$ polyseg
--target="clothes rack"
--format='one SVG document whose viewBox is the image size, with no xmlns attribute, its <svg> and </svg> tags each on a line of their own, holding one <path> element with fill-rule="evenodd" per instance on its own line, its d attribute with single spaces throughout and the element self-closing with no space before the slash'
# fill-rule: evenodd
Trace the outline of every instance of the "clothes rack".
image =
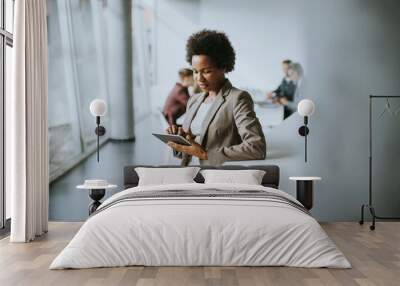
<svg viewBox="0 0 400 286">
<path fill-rule="evenodd" d="M 373 99 L 380 98 L 387 98 L 385 99 L 394 98 L 400 98 L 400 95 L 370 95 L 369 98 L 369 203 L 361 205 L 361 219 L 358 224 L 362 225 L 364 222 L 364 212 L 365 208 L 369 209 L 372 219 L 372 224 L 370 227 L 371 230 L 375 230 L 375 223 L 376 219 L 385 220 L 400 220 L 400 217 L 383 217 L 377 215 L 373 206 L 372 195 L 372 117 L 373 119 L 372 112 L 372 107 Z"/>
</svg>

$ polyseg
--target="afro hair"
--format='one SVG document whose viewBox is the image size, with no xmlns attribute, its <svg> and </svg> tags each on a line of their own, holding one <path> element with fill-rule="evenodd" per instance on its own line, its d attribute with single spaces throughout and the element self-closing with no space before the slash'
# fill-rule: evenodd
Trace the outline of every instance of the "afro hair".
<svg viewBox="0 0 400 286">
<path fill-rule="evenodd" d="M 228 38 L 225 33 L 212 30 L 207 30 L 205 29 L 193 34 L 189 38 L 187 42 L 186 49 L 186 59 L 189 64 L 193 63 L 192 62 L 192 57 L 196 55 L 204 55 L 208 56 L 217 67 L 224 70 L 225 72 L 229 72 L 233 71 L 235 63 L 235 52 Z"/>
</svg>

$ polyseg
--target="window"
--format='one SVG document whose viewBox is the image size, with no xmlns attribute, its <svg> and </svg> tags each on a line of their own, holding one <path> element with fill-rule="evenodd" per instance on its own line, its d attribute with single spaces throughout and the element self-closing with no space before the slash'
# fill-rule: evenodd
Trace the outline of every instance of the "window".
<svg viewBox="0 0 400 286">
<path fill-rule="evenodd" d="M 6 220 L 10 218 L 10 196 L 5 187 L 5 131 L 6 127 L 5 116 L 5 107 L 7 98 L 9 98 L 11 90 L 11 81 L 12 59 L 13 36 L 14 6 L 14 0 L 0 0 L 0 62 L 1 66 L 0 71 L 0 120 L 1 118 L 0 125 L 0 228 L 3 230 L 6 224 Z"/>
<path fill-rule="evenodd" d="M 105 5 L 98 1 L 66 0 L 65 1 L 47 0 L 48 57 L 49 61 L 49 93 L 48 97 L 49 105 L 48 117 L 49 123 L 49 137 L 50 181 L 54 180 L 95 150 L 97 140 L 94 132 L 95 120 L 89 111 L 90 102 L 97 97 L 107 100 L 106 70 L 104 54 L 105 34 L 100 25 L 104 23 L 104 15 Z M 102 119 L 102 125 L 107 128 L 108 115 Z M 101 140 L 107 140 L 109 134 L 107 133 Z"/>
</svg>

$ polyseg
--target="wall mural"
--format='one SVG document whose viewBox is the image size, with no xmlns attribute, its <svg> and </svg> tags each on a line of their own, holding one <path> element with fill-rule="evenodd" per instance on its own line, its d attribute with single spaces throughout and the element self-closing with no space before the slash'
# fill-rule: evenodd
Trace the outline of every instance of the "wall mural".
<svg viewBox="0 0 400 286">
<path fill-rule="evenodd" d="M 358 179 L 368 173 L 367 166 L 362 167 L 368 150 L 360 134 L 367 131 L 365 117 L 367 106 L 364 96 L 372 90 L 395 94 L 399 89 L 393 77 L 397 71 L 395 25 L 396 17 L 384 17 L 396 11 L 394 3 L 384 6 L 375 3 L 361 4 L 356 1 L 329 1 L 322 7 L 318 1 L 302 0 L 254 0 L 250 1 L 230 0 L 207 1 L 202 0 L 47 0 L 49 75 L 49 139 L 51 192 L 50 217 L 56 219 L 74 218 L 78 220 L 87 216 L 87 203 L 74 187 L 84 179 L 101 178 L 122 185 L 122 166 L 138 164 L 155 165 L 197 164 L 201 158 L 215 165 L 232 158 L 240 161 L 231 164 L 277 164 L 288 174 L 299 174 L 299 170 L 313 169 L 319 174 L 341 165 L 344 158 L 353 158 L 342 171 L 342 179 L 331 183 L 327 182 L 327 187 L 347 191 L 346 183 L 356 184 Z M 249 130 L 256 142 L 252 157 L 231 148 L 238 138 L 233 131 L 232 110 L 223 109 L 224 104 L 214 98 L 204 99 L 215 119 L 205 116 L 207 129 L 197 123 L 190 131 L 206 150 L 196 149 L 197 155 L 190 158 L 180 150 L 173 153 L 171 147 L 155 137 L 151 133 L 165 134 L 168 126 L 188 127 L 185 117 L 190 116 L 192 125 L 196 115 L 207 113 L 193 107 L 186 109 L 188 103 L 200 107 L 198 95 L 223 74 L 235 88 L 249 92 L 267 147 L 266 159 L 262 161 L 264 148 L 259 126 Z M 204 58 L 197 58 L 196 66 L 187 59 L 187 44 L 192 35 L 204 29 L 221 32 L 226 35 L 235 53 L 234 68 L 229 68 L 229 53 L 224 49 L 218 53 L 228 59 L 221 63 L 218 56 L 205 58 L 214 60 L 217 75 L 205 81 Z M 394 163 L 389 164 L 387 154 L 396 154 L 396 144 L 389 143 L 391 138 L 398 122 L 391 117 L 399 114 L 397 102 L 390 100 L 390 105 L 383 101 L 376 109 L 374 129 L 380 140 L 374 141 L 379 155 L 374 157 L 375 170 L 396 170 Z M 303 164 L 305 157 L 305 140 L 296 132 L 304 120 L 295 112 L 297 103 L 305 97 L 316 101 L 316 114 L 310 119 L 309 164 Z M 100 163 L 96 159 L 97 139 L 95 135 L 96 119 L 90 114 L 89 105 L 97 97 L 107 102 L 107 113 L 100 121 L 107 131 L 100 139 Z M 381 196 L 382 205 L 376 206 L 389 214 L 397 209 L 389 209 L 386 198 L 392 196 L 378 191 L 375 196 Z M 352 218 L 349 204 L 343 215 L 331 210 L 330 218 Z M 380 174 L 376 185 L 390 183 L 389 174 Z M 171 93 L 176 93 L 183 104 L 168 104 Z M 71 213 L 68 206 L 80 204 L 81 213 Z M 293 182 L 282 180 L 282 189 L 294 188 Z M 221 152 L 228 158 L 211 154 L 220 147 L 229 147 Z M 353 201 L 358 217 L 360 198 L 354 196 Z M 342 147 L 351 141 L 358 146 L 356 150 Z M 249 98 L 242 95 L 241 102 L 248 108 Z M 353 189 L 355 193 L 363 194 L 362 187 Z M 66 192 L 74 199 L 66 201 Z M 226 72 L 221 74 L 221 65 Z M 211 150 L 207 156 L 203 151 Z M 135 142 L 127 140 L 135 137 Z"/>
<path fill-rule="evenodd" d="M 186 106 L 189 100 L 204 92 L 211 91 L 215 80 L 222 90 L 222 79 L 228 79 L 234 88 L 250 93 L 261 132 L 253 130 L 247 133 L 263 137 L 295 112 L 297 104 L 303 97 L 306 71 L 304 46 L 295 7 L 287 11 L 284 23 L 278 11 L 282 10 L 284 5 L 274 3 L 268 11 L 249 9 L 240 1 L 232 2 L 229 9 L 220 9 L 223 2 L 205 1 L 154 0 L 120 1 L 71 0 L 67 1 L 48 0 L 49 82 L 49 114 L 51 178 L 55 178 L 92 151 L 96 144 L 92 115 L 87 110 L 92 99 L 99 98 L 107 102 L 110 111 L 102 121 L 109 131 L 103 140 L 142 137 L 145 131 L 147 140 L 164 151 L 152 152 L 158 155 L 161 164 L 181 164 L 181 157 L 172 154 L 170 147 L 158 141 L 151 133 L 165 133 L 168 127 L 174 125 L 186 128 L 196 142 L 206 148 L 230 147 L 241 143 L 246 127 L 237 126 L 232 134 L 228 130 L 234 122 L 225 125 L 217 124 L 218 120 L 226 122 L 219 110 L 220 103 L 209 99 L 213 120 L 204 115 L 207 124 L 194 132 L 188 122 L 186 127 L 184 120 L 188 114 Z M 207 40 L 192 41 L 193 56 L 197 56 L 195 49 L 200 49 L 210 62 L 200 62 L 200 69 L 209 63 L 215 68 L 213 76 L 207 80 L 204 70 L 197 70 L 188 56 L 188 45 L 190 37 L 205 29 L 226 36 L 228 45 L 216 46 L 218 51 L 203 49 L 201 45 L 213 44 L 213 35 Z M 259 160 L 265 158 L 265 152 L 256 149 L 265 149 L 265 143 L 256 138 L 261 145 L 253 144 L 252 156 L 243 153 L 244 149 L 213 161 L 204 161 L 214 165 L 233 160 Z M 150 130 L 147 125 L 144 132 L 140 126 L 141 122 L 148 121 L 150 115 L 152 121 Z M 204 111 L 199 103 L 189 116 L 195 118 L 198 110 Z M 211 143 L 213 137 L 227 139 L 224 143 Z M 202 162 L 200 156 L 192 156 L 191 164 Z M 233 48 L 234 60 L 230 59 L 229 48 Z M 246 98 L 243 102 L 248 108 L 251 104 Z M 241 16 L 231 22 L 240 10 Z M 231 120 L 236 116 L 231 110 Z M 183 155 L 181 148 L 175 152 Z M 195 149 L 197 155 L 203 150 Z M 233 66 L 229 67 L 229 60 Z"/>
</svg>

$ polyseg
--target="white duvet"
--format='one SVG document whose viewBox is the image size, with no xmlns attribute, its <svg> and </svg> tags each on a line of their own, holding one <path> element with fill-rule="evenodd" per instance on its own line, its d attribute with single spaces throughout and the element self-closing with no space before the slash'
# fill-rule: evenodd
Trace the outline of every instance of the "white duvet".
<svg viewBox="0 0 400 286">
<path fill-rule="evenodd" d="M 49 269 L 108 267 L 134 265 L 159 266 L 272 266 L 317 267 L 350 268 L 350 264 L 314 218 L 290 205 L 259 199 L 213 198 L 155 199 L 132 201 L 124 201 L 110 206 L 87 220 L 72 240 L 51 264 Z M 202 190 L 206 187 L 230 190 L 263 190 L 275 193 L 296 202 L 293 197 L 279 190 L 260 186 L 231 184 L 194 184 L 136 187 L 120 192 L 105 201 L 100 208 L 105 206 L 117 198 L 133 192 L 176 190 Z"/>
</svg>

